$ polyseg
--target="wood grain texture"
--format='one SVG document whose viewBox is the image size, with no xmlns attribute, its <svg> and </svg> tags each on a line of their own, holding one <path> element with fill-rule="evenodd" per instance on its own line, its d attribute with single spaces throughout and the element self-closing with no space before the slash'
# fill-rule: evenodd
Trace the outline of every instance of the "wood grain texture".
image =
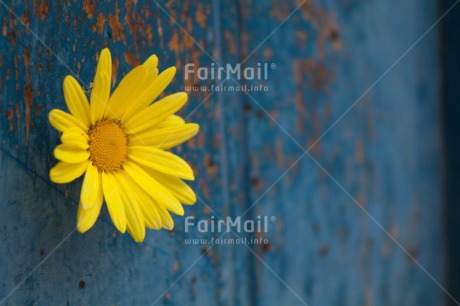
<svg viewBox="0 0 460 306">
<path fill-rule="evenodd" d="M 378 223 L 386 230 L 437 280 L 444 284 L 443 214 L 441 177 L 440 84 L 437 31 L 430 33 L 315 145 L 315 141 L 437 20 L 437 6 L 431 1 L 380 2 L 376 1 L 338 1 L 314 2 L 308 1 L 249 58 L 248 66 L 267 61 L 278 66 L 267 82 L 269 93 L 254 93 L 253 97 L 285 130 L 274 124 L 250 97 L 245 97 L 254 109 L 248 117 L 249 149 L 251 156 L 251 177 L 256 178 L 259 186 L 251 190 L 250 201 L 255 201 L 300 156 L 301 151 L 285 133 L 289 133 L 303 148 L 310 148 L 311 155 L 324 169 L 306 155 L 254 208 L 253 215 L 276 215 L 278 230 L 269 234 L 271 248 L 254 250 L 291 288 L 292 292 L 264 265 L 257 263 L 258 299 L 261 305 L 300 305 L 299 298 L 311 305 L 441 305 L 447 295 L 380 229 Z M 256 3 L 244 6 L 241 38 L 247 43 L 242 52 L 244 58 L 294 10 L 298 1 Z M 270 18 L 257 18 L 262 15 Z"/>
<path fill-rule="evenodd" d="M 303 153 L 303 148 L 308 148 L 359 98 L 438 17 L 434 1 L 307 1 L 291 15 L 300 1 L 158 1 L 82 1 L 8 1 L 0 9 L 0 84 L 1 92 L 0 113 L 0 257 L 2 261 L 0 284 L 0 301 L 17 286 L 4 305 L 212 305 L 302 305 L 303 301 L 311 305 L 441 305 L 447 298 L 441 290 L 347 194 L 351 196 L 419 262 L 441 285 L 445 283 L 440 130 L 440 89 L 439 35 L 433 30 L 309 152 L 336 181 L 332 179 L 307 155 L 289 169 Z M 276 64 L 264 83 L 270 91 L 245 94 L 241 92 L 189 92 L 189 102 L 180 114 L 201 125 L 199 136 L 176 149 L 194 168 L 197 179 L 191 185 L 200 198 L 195 206 L 185 208 L 187 215 L 195 215 L 197 220 L 240 216 L 250 208 L 244 218 L 253 219 L 259 215 L 277 217 L 267 234 L 242 234 L 244 238 L 268 237 L 270 245 L 250 247 L 268 266 L 269 270 L 245 245 L 185 245 L 184 238 L 219 238 L 219 234 L 184 231 L 184 218 L 175 218 L 175 231 L 148 231 L 145 242 L 138 245 L 128 236 L 116 233 L 106 210 L 88 234 L 73 233 L 81 180 L 61 186 L 49 182 L 48 171 L 55 163 L 52 151 L 59 141 L 58 134 L 48 123 L 47 114 L 53 108 L 65 109 L 61 83 L 66 74 L 76 74 L 87 90 L 94 75 L 98 51 L 109 46 L 114 60 L 114 83 L 154 52 L 160 59 L 160 69 L 175 65 L 179 72 L 166 94 L 184 90 L 184 86 L 219 84 L 218 80 L 184 80 L 184 64 L 195 63 L 197 67 L 210 67 L 214 60 L 221 64 L 244 62 L 249 67 L 262 63 Z M 258 85 L 260 81 L 242 81 L 243 85 Z"/>
</svg>

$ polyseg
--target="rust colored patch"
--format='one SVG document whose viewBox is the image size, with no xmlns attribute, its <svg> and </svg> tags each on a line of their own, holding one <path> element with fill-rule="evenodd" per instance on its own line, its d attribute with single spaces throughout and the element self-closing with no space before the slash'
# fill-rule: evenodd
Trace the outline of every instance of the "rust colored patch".
<svg viewBox="0 0 460 306">
<path fill-rule="evenodd" d="M 204 12 L 203 7 L 201 3 L 199 3 L 197 7 L 195 15 L 195 19 L 199 24 L 202 28 L 206 27 L 206 23 L 207 17 L 205 13 Z"/>
<path fill-rule="evenodd" d="M 187 48 L 192 48 L 194 44 L 193 38 L 191 36 L 187 35 L 183 35 L 183 45 Z"/>
<path fill-rule="evenodd" d="M 117 57 L 113 59 L 112 66 L 112 86 L 114 86 L 116 84 L 118 72 L 119 64 L 119 60 Z"/>
<path fill-rule="evenodd" d="M 37 104 L 35 108 L 35 115 L 36 117 L 39 116 L 41 107 L 40 108 L 40 104 Z"/>
<path fill-rule="evenodd" d="M 300 9 L 303 18 L 312 24 L 318 31 L 317 41 L 316 41 L 318 52 L 321 59 L 326 57 L 326 45 L 329 41 L 334 50 L 340 50 L 342 46 L 340 40 L 339 29 L 333 17 L 330 16 L 325 8 L 320 5 L 315 5 L 311 2 L 306 2 L 301 5 Z"/>
<path fill-rule="evenodd" d="M 263 52 L 263 56 L 264 60 L 268 60 L 273 56 L 273 52 L 272 48 L 268 47 L 266 48 L 265 48 Z"/>
<path fill-rule="evenodd" d="M 14 114 L 14 110 L 11 108 L 5 115 L 6 119 L 8 120 L 10 124 L 9 128 L 9 132 L 12 132 L 14 128 L 14 122 L 13 124 Z"/>
<path fill-rule="evenodd" d="M 198 133 L 197 138 L 197 144 L 199 148 L 203 148 L 205 143 L 205 134 L 201 132 L 202 133 Z"/>
<path fill-rule="evenodd" d="M 204 164 L 206 168 L 208 177 L 211 177 L 217 175 L 217 173 L 218 169 L 216 164 L 214 163 L 209 154 L 206 154 L 204 158 Z"/>
<path fill-rule="evenodd" d="M 26 25 L 26 29 L 27 33 L 30 33 L 30 28 L 29 30 L 30 22 L 30 5 L 28 0 L 26 3 L 26 9 L 25 14 L 21 16 L 21 21 Z"/>
<path fill-rule="evenodd" d="M 15 109 L 16 113 L 17 125 L 17 127 L 19 131 L 20 125 L 20 103 L 17 103 L 16 106 L 16 111 Z"/>
<path fill-rule="evenodd" d="M 8 27 L 6 18 L 4 18 L 4 23 L 2 29 L 2 34 L 3 36 L 7 36 L 8 34 Z"/>
<path fill-rule="evenodd" d="M 179 270 L 180 265 L 178 260 L 175 260 L 173 269 L 174 273 L 177 273 Z"/>
<path fill-rule="evenodd" d="M 160 40 L 160 46 L 163 50 L 164 47 L 163 38 L 163 30 L 161 22 L 161 20 L 158 16 L 157 18 L 157 25 L 158 33 Z"/>
<path fill-rule="evenodd" d="M 235 54 L 237 53 L 235 40 L 234 37 L 230 31 L 226 30 L 225 32 L 224 30 L 224 34 L 226 45 L 230 54 Z"/>
<path fill-rule="evenodd" d="M 24 51 L 23 57 L 24 61 L 25 70 L 26 70 L 27 81 L 30 86 L 31 83 L 31 79 L 29 65 L 30 67 L 30 58 L 29 49 L 27 46 Z"/>
<path fill-rule="evenodd" d="M 95 6 L 94 2 L 93 4 L 91 4 L 91 0 L 84 0 L 83 5 L 83 11 L 86 12 L 88 19 L 92 19 L 92 18 L 94 14 Z"/>
<path fill-rule="evenodd" d="M 134 54 L 128 49 L 124 54 L 125 62 L 126 60 L 127 64 L 134 68 L 140 64 L 140 62 L 139 60 L 135 58 Z"/>
<path fill-rule="evenodd" d="M 118 1 L 116 4 L 116 14 L 110 14 L 108 18 L 108 23 L 112 30 L 112 36 L 114 41 L 117 41 L 122 40 L 125 45 L 126 43 L 126 37 L 124 31 L 123 25 L 121 24 L 119 16 L 120 14 L 120 10 L 118 7 Z"/>
<path fill-rule="evenodd" d="M 176 54 L 176 56 L 179 52 L 179 38 L 178 33 L 179 32 L 175 31 L 171 38 L 170 42 L 169 42 L 168 46 L 170 50 L 175 52 Z"/>
<path fill-rule="evenodd" d="M 275 142 L 276 157 L 276 161 L 277 165 L 280 169 L 284 167 L 285 163 L 285 158 L 283 148 L 282 140 L 279 138 L 277 138 Z"/>
<path fill-rule="evenodd" d="M 96 24 L 96 25 L 97 32 L 100 36 L 103 32 L 106 19 L 103 13 L 101 12 L 100 12 L 97 17 Z"/>
<path fill-rule="evenodd" d="M 289 14 L 291 9 L 289 6 L 289 2 L 285 1 L 275 0 L 273 2 L 272 9 L 270 13 L 270 17 L 271 16 L 278 19 L 279 20 L 285 20 Z"/>
<path fill-rule="evenodd" d="M 25 111 L 25 116 L 26 136 L 26 142 L 28 142 L 30 133 L 30 129 L 31 111 L 33 103 L 34 93 L 33 89 L 28 85 L 24 85 L 24 91 Z"/>
<path fill-rule="evenodd" d="M 15 54 L 14 57 L 14 66 L 16 74 L 16 80 L 19 80 L 19 58 L 18 54 Z"/>
<path fill-rule="evenodd" d="M 46 2 L 46 0 L 42 0 L 42 2 L 40 4 L 38 11 L 38 15 L 41 20 L 44 21 L 48 13 L 49 8 Z"/>
<path fill-rule="evenodd" d="M 296 37 L 299 43 L 299 44 L 304 45 L 307 43 L 308 39 L 308 33 L 306 31 L 302 30 L 297 30 L 296 33 Z"/>
</svg>

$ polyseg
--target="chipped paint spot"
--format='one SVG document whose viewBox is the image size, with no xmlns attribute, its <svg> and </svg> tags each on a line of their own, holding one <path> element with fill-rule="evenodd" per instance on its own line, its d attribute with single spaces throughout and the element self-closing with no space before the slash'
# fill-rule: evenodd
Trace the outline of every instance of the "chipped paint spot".
<svg viewBox="0 0 460 306">
<path fill-rule="evenodd" d="M 14 122 L 13 124 L 14 115 L 14 111 L 12 108 L 7 112 L 6 112 L 5 116 L 7 120 L 8 120 L 10 124 L 9 128 L 9 132 L 12 132 L 14 128 Z"/>
<path fill-rule="evenodd" d="M 139 60 L 135 58 L 134 54 L 128 49 L 124 54 L 124 56 L 126 63 L 132 67 L 136 67 L 137 66 L 141 63 L 140 62 Z"/>
<path fill-rule="evenodd" d="M 94 14 L 95 7 L 95 3 L 91 4 L 91 0 L 84 0 L 83 7 L 83 11 L 86 12 L 88 19 L 92 19 Z"/>
<path fill-rule="evenodd" d="M 112 65 L 112 86 L 115 86 L 117 80 L 119 64 L 119 60 L 116 56 L 113 60 Z"/>
<path fill-rule="evenodd" d="M 42 2 L 40 4 L 38 11 L 38 15 L 41 20 L 44 21 L 48 13 L 49 8 L 46 2 L 46 0 L 42 0 Z"/>
<path fill-rule="evenodd" d="M 101 11 L 98 15 L 96 22 L 97 33 L 100 35 L 103 33 L 104 27 L 106 20 L 106 19 L 103 13 Z"/>
<path fill-rule="evenodd" d="M 203 5 L 200 3 L 198 3 L 198 4 L 195 15 L 195 19 L 199 24 L 202 28 L 206 27 L 206 23 L 207 17 L 205 13 L 204 14 Z"/>
<path fill-rule="evenodd" d="M 118 2 L 116 3 L 115 16 L 114 14 L 110 14 L 108 18 L 108 23 L 112 30 L 112 37 L 114 41 L 117 41 L 122 40 L 125 45 L 126 43 L 126 38 L 123 26 L 120 21 L 119 14 L 120 16 L 120 10 L 118 7 Z"/>
<path fill-rule="evenodd" d="M 30 58 L 29 49 L 27 46 L 24 51 L 23 57 L 24 61 L 25 70 L 26 70 L 27 81 L 30 86 L 31 83 L 31 77 L 29 68 L 30 66 Z"/>
<path fill-rule="evenodd" d="M 26 136 L 26 143 L 28 142 L 30 133 L 30 124 L 31 116 L 30 116 L 32 108 L 34 93 L 33 89 L 28 85 L 24 85 L 24 92 L 25 112 L 25 116 Z"/>
</svg>

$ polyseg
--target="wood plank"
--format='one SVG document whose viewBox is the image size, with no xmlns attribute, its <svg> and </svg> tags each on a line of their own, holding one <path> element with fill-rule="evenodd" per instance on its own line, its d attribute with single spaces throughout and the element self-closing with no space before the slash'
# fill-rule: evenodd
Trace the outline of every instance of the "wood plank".
<svg viewBox="0 0 460 306">
<path fill-rule="evenodd" d="M 89 86 L 95 71 L 97 53 L 105 46 L 110 47 L 114 61 L 114 76 L 117 83 L 133 67 L 153 53 L 159 56 L 161 70 L 173 65 L 179 69 L 174 83 L 167 89 L 167 93 L 184 90 L 184 65 L 191 62 L 208 67 L 211 62 L 202 49 L 214 54 L 216 43 L 215 34 L 220 35 L 216 28 L 210 1 L 203 1 L 197 6 L 188 1 L 161 2 L 164 12 L 153 1 L 136 1 L 87 1 L 83 3 L 62 1 L 52 4 L 48 1 L 7 2 L 12 13 L 1 7 L 0 21 L 3 26 L 3 34 L 0 38 L 1 66 L 1 116 L 0 121 L 2 145 L 1 172 L 0 225 L 2 229 L 0 258 L 12 260 L 1 269 L 0 300 L 19 284 L 18 290 L 8 297 L 7 303 L 12 305 L 21 304 L 149 305 L 157 300 L 158 304 L 197 305 L 225 303 L 231 305 L 240 300 L 247 300 L 245 291 L 237 288 L 245 284 L 244 254 L 215 247 L 207 253 L 204 245 L 186 245 L 183 239 L 193 237 L 211 237 L 211 234 L 184 233 L 184 218 L 175 218 L 176 231 L 148 231 L 145 242 L 137 246 L 128 235 L 119 235 L 115 230 L 106 211 L 91 231 L 84 235 L 75 233 L 62 242 L 75 226 L 76 208 L 81 181 L 62 186 L 49 183 L 48 170 L 56 163 L 51 152 L 59 142 L 58 133 L 48 124 L 47 115 L 52 108 L 65 109 L 61 86 L 64 76 L 73 72 Z M 210 204 L 220 216 L 231 210 L 224 198 L 222 181 L 219 139 L 223 138 L 219 129 L 218 102 L 215 96 L 199 106 L 208 94 L 198 93 L 189 95 L 189 104 L 179 113 L 190 121 L 200 123 L 201 131 L 198 137 L 175 150 L 194 166 L 197 178 L 191 185 L 201 199 Z M 200 202 L 194 206 L 185 208 L 187 215 L 195 215 L 198 220 L 211 218 L 211 211 Z M 44 259 L 48 259 L 21 285 L 23 278 Z M 192 33 L 197 45 L 181 28 Z M 238 160 L 239 151 L 233 151 L 231 158 Z M 31 29 L 26 29 L 15 15 Z M 176 19 L 180 26 L 176 25 L 171 18 Z M 238 271 L 233 269 L 239 263 Z"/>
<path fill-rule="evenodd" d="M 270 248 L 253 249 L 278 276 L 261 263 L 257 263 L 258 302 L 262 305 L 300 305 L 304 302 L 310 305 L 441 305 L 446 296 L 436 283 L 387 236 L 378 223 L 441 284 L 445 283 L 442 211 L 439 47 L 437 30 L 433 30 L 393 69 L 323 138 L 311 150 L 312 157 L 335 179 L 331 178 L 307 155 L 255 205 L 251 215 L 275 215 L 277 229 L 265 235 L 271 242 Z M 253 93 L 254 98 L 304 149 L 312 146 L 316 141 L 437 19 L 437 7 L 433 1 L 325 1 L 307 1 L 283 24 L 277 28 L 300 1 L 244 2 L 242 41 L 246 44 L 241 58 L 251 55 L 246 66 L 253 66 L 261 62 L 276 63 L 276 68 L 265 83 L 269 88 L 269 92 Z M 257 184 L 251 191 L 251 202 L 256 200 L 303 152 L 250 98 L 245 97 L 252 107 L 248 120 L 249 150 L 251 154 L 251 176 Z M 272 31 L 276 31 L 255 53 L 251 53 Z M 360 209 L 349 196 L 354 198 L 369 214 Z"/>
</svg>

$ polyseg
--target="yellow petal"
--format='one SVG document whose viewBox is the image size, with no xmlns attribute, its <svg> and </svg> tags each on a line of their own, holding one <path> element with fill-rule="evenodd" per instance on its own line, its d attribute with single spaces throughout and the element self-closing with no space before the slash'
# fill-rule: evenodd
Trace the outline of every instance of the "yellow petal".
<svg viewBox="0 0 460 306">
<path fill-rule="evenodd" d="M 133 102 L 140 93 L 144 90 L 146 90 L 145 83 L 148 78 L 149 74 L 147 67 L 140 65 L 135 68 L 126 75 L 121 81 L 119 85 L 115 90 L 111 97 L 110 96 L 108 107 L 110 111 L 106 111 L 105 116 L 109 118 L 119 118 L 125 113 L 127 108 L 132 106 Z"/>
<path fill-rule="evenodd" d="M 125 182 L 120 182 L 116 180 L 114 176 L 110 173 L 106 172 L 102 172 L 102 188 L 104 196 L 110 216 L 114 225 L 120 232 L 124 233 L 126 230 L 126 216 L 123 203 L 122 204 L 121 188 L 120 184 Z"/>
<path fill-rule="evenodd" d="M 112 63 L 111 54 L 108 48 L 106 48 L 101 51 L 99 58 L 95 76 L 94 81 L 93 88 L 91 94 L 91 102 L 90 106 L 91 112 L 91 121 L 93 125 L 98 119 L 99 121 L 103 116 L 106 110 L 109 99 L 111 86 L 112 68 Z"/>
<path fill-rule="evenodd" d="M 124 183 L 120 185 L 121 189 L 121 193 L 127 221 L 127 228 L 129 232 L 136 242 L 142 242 L 144 239 L 146 234 L 144 217 L 140 208 L 139 203 L 136 196 L 134 195 L 132 190 L 130 189 L 127 180 L 130 178 L 122 172 L 115 172 L 114 174 L 115 178 L 119 181 L 123 181 Z"/>
<path fill-rule="evenodd" d="M 187 184 L 177 177 L 165 174 L 155 170 L 151 169 L 146 169 L 146 172 L 152 176 L 156 180 L 166 188 L 183 204 L 194 204 L 196 201 L 196 196 L 194 192 Z"/>
<path fill-rule="evenodd" d="M 86 150 L 80 149 L 77 147 L 66 144 L 60 144 L 55 148 L 54 153 L 55 158 L 64 162 L 71 163 L 80 163 L 89 159 L 90 153 Z"/>
<path fill-rule="evenodd" d="M 87 169 L 82 186 L 81 193 L 80 202 L 85 210 L 90 209 L 99 201 L 99 195 L 102 194 L 101 175 L 96 167 L 90 162 Z"/>
<path fill-rule="evenodd" d="M 155 148 L 164 150 L 171 148 L 180 144 L 186 141 L 197 134 L 199 130 L 199 125 L 190 123 L 182 125 L 153 130 L 148 132 L 136 135 L 132 135 L 130 143 L 135 146 L 151 146 Z"/>
<path fill-rule="evenodd" d="M 161 218 L 163 228 L 167 229 L 168 230 L 173 230 L 174 228 L 174 222 L 171 216 L 167 210 L 159 205 L 158 204 L 157 208 Z"/>
<path fill-rule="evenodd" d="M 61 141 L 65 144 L 79 148 L 85 150 L 89 148 L 88 142 L 89 138 L 87 134 L 79 128 L 75 127 L 70 127 L 64 131 L 61 137 Z"/>
<path fill-rule="evenodd" d="M 157 66 L 158 62 L 158 58 L 156 55 L 152 55 L 143 63 L 143 67 L 144 66 L 148 69 L 150 76 L 149 76 L 153 82 L 153 79 L 157 76 L 158 72 Z"/>
<path fill-rule="evenodd" d="M 156 99 L 164 90 L 169 84 L 175 75 L 176 69 L 175 67 L 170 67 L 157 76 L 152 82 L 145 87 L 145 89 L 139 92 L 139 96 L 133 101 L 123 114 L 122 118 L 124 122 L 128 121 L 132 115 L 144 109 Z"/>
<path fill-rule="evenodd" d="M 181 108 L 186 103 L 187 99 L 187 93 L 181 92 L 166 97 L 156 102 L 152 105 L 144 109 L 133 116 L 125 122 L 129 134 L 136 134 L 144 130 L 153 128 L 159 123 L 163 121 L 168 117 L 173 114 Z"/>
<path fill-rule="evenodd" d="M 161 122 L 156 125 L 156 128 L 160 129 L 169 127 L 181 125 L 185 124 L 185 123 L 184 119 L 176 115 L 172 115 L 170 116 Z"/>
<path fill-rule="evenodd" d="M 64 95 L 65 100 L 70 113 L 78 119 L 88 127 L 90 123 L 90 109 L 88 101 L 86 96 L 81 87 L 75 79 L 71 76 L 66 76 L 63 83 Z"/>
<path fill-rule="evenodd" d="M 100 187 L 94 189 L 95 194 L 94 195 L 94 202 L 91 208 L 85 209 L 83 206 L 82 202 L 79 203 L 77 215 L 77 228 L 79 232 L 83 233 L 90 229 L 94 224 L 99 216 L 103 201 L 103 195 L 100 176 L 99 175 L 99 179 L 98 183 L 92 182 Z"/>
<path fill-rule="evenodd" d="M 50 178 L 52 182 L 59 183 L 67 183 L 72 181 L 76 179 L 82 175 L 86 171 L 89 161 L 85 161 L 81 163 L 71 163 L 73 164 L 62 162 L 58 162 L 50 171 Z"/>
<path fill-rule="evenodd" d="M 138 166 L 128 161 L 123 164 L 126 171 L 131 178 L 147 193 L 161 206 L 166 208 L 174 213 L 178 215 L 184 215 L 184 210 L 182 206 L 178 200 L 164 187 L 142 169 Z"/>
<path fill-rule="evenodd" d="M 165 151 L 154 148 L 141 146 L 131 146 L 129 149 L 129 158 L 134 161 L 142 165 L 159 171 L 164 173 L 182 178 L 189 180 L 194 180 L 193 170 L 191 168 L 185 161 L 176 155 L 170 152 Z"/>
<path fill-rule="evenodd" d="M 61 110 L 57 109 L 54 109 L 50 111 L 49 116 L 49 120 L 51 125 L 57 130 L 61 132 L 63 132 L 67 129 L 74 127 L 78 127 L 79 128 L 83 131 L 87 131 L 89 127 L 85 125 L 85 124 L 75 117 Z"/>
<path fill-rule="evenodd" d="M 91 94 L 91 121 L 93 125 L 99 120 L 103 118 L 105 112 L 112 113 L 112 111 L 108 105 L 109 98 L 110 94 L 110 77 L 104 72 L 96 74 L 95 80 Z"/>
<path fill-rule="evenodd" d="M 135 181 L 128 176 L 127 183 L 128 187 L 132 194 L 136 197 L 145 220 L 145 227 L 153 229 L 161 229 L 162 225 L 161 217 L 158 212 L 153 200 L 139 185 L 134 182 Z"/>
</svg>

